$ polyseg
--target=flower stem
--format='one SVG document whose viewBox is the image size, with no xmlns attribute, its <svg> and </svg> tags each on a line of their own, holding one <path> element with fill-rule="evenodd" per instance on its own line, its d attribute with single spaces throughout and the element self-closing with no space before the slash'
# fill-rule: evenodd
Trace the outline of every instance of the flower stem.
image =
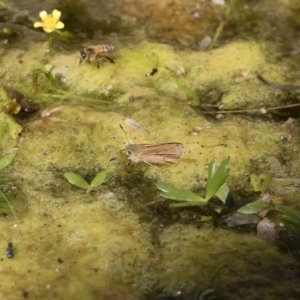
<svg viewBox="0 0 300 300">
<path fill-rule="evenodd" d="M 51 48 L 53 43 L 53 35 L 51 31 L 49 34 L 48 32 L 48 42 L 49 48 Z"/>
</svg>

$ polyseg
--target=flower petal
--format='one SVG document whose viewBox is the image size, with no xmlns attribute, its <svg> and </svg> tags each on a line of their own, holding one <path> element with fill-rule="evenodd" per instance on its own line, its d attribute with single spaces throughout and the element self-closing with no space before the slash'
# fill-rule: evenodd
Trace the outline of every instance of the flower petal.
<svg viewBox="0 0 300 300">
<path fill-rule="evenodd" d="M 60 29 L 64 28 L 64 23 L 63 23 L 60 21 L 56 24 L 55 29 Z"/>
<path fill-rule="evenodd" d="M 39 15 L 42 20 L 46 18 L 47 16 L 47 12 L 45 11 L 41 11 L 39 14 Z"/>
<path fill-rule="evenodd" d="M 36 22 L 33 24 L 34 28 L 41 27 L 43 27 L 43 23 L 41 22 Z"/>
<path fill-rule="evenodd" d="M 56 29 L 48 27 L 43 27 L 43 29 L 46 33 L 50 33 L 54 31 Z"/>
<path fill-rule="evenodd" d="M 52 14 L 53 18 L 57 19 L 58 21 L 61 15 L 61 12 L 60 11 L 55 9 L 56 10 L 53 10 Z"/>
</svg>

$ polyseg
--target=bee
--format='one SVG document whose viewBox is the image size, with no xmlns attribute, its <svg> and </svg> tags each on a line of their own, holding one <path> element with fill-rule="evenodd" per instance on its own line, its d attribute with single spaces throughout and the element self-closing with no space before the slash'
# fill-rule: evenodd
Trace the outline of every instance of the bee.
<svg viewBox="0 0 300 300">
<path fill-rule="evenodd" d="M 13 258 L 14 256 L 14 251 L 13 244 L 12 242 L 8 242 L 8 245 L 6 250 L 6 254 L 7 258 Z"/>
<path fill-rule="evenodd" d="M 96 60 L 97 64 L 97 68 L 99 68 L 99 64 L 101 59 L 103 58 L 107 59 L 110 63 L 115 63 L 114 60 L 107 54 L 114 52 L 116 48 L 112 45 L 92 45 L 80 51 L 79 64 L 79 65 L 85 60 L 90 63 Z"/>
</svg>

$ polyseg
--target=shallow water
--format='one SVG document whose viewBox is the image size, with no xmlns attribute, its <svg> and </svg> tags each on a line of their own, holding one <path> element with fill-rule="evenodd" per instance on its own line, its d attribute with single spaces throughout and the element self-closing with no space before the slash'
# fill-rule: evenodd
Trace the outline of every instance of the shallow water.
<svg viewBox="0 0 300 300">
<path fill-rule="evenodd" d="M 268 173 L 273 177 L 268 189 L 273 202 L 299 209 L 299 133 L 298 108 L 282 108 L 287 105 L 299 102 L 299 92 L 271 89 L 256 78 L 259 74 L 271 81 L 299 86 L 299 4 L 295 1 L 252 1 L 229 1 L 223 6 L 213 4 L 209 1 L 129 1 L 49 1 L 39 4 L 34 1 L 1 1 L 0 28 L 12 28 L 2 33 L 0 69 L 1 85 L 0 101 L 7 101 L 7 87 L 23 93 L 29 105 L 36 104 L 41 108 L 36 112 L 8 116 L 1 113 L 1 158 L 17 147 L 17 157 L 2 173 L 1 190 L 10 197 L 14 215 L 2 197 L 0 227 L 1 267 L 0 299 L 240 299 L 299 299 L 299 229 L 288 224 L 277 244 L 273 245 L 257 237 L 255 225 L 233 229 L 224 225 L 224 218 L 244 204 L 259 199 L 250 183 L 250 175 Z M 230 174 L 227 183 L 234 201 L 233 207 L 212 203 L 222 209 L 217 228 L 204 208 L 175 208 L 170 206 L 173 202 L 161 197 L 155 183 L 161 181 L 204 195 L 206 186 L 208 165 L 214 157 L 218 163 L 231 157 Z M 182 143 L 186 150 L 176 164 L 153 166 L 141 163 L 130 170 L 126 165 L 125 145 L 127 139 L 119 124 L 134 144 Z M 61 10 L 65 29 L 53 34 L 53 43 L 50 47 L 46 35 L 41 29 L 33 29 L 32 23 L 39 20 L 39 10 L 50 12 L 55 8 Z M 101 59 L 99 69 L 95 61 L 79 63 L 79 50 L 95 44 L 115 45 L 116 51 L 110 54 L 116 64 Z M 108 172 L 106 182 L 90 193 L 70 184 L 63 176 L 65 172 L 76 172 L 90 183 L 96 174 L 104 169 Z M 8 242 L 14 243 L 14 258 L 5 257 Z M 213 41 L 205 50 L 201 42 L 208 35 Z M 44 72 L 48 63 L 54 67 L 50 74 Z M 267 109 L 267 114 L 258 113 L 261 108 Z"/>
</svg>

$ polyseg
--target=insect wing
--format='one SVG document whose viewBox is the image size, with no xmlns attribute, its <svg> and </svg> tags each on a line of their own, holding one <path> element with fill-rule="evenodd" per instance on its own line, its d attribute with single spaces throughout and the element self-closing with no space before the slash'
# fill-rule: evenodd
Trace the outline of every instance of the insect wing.
<svg viewBox="0 0 300 300">
<path fill-rule="evenodd" d="M 138 159 L 147 163 L 153 164 L 157 164 L 176 163 L 184 152 L 184 148 L 182 144 L 180 143 L 165 143 L 161 144 L 154 145 L 150 144 L 144 144 L 136 145 L 134 146 L 139 146 L 140 150 L 141 151 L 134 152 L 135 155 Z"/>
</svg>

